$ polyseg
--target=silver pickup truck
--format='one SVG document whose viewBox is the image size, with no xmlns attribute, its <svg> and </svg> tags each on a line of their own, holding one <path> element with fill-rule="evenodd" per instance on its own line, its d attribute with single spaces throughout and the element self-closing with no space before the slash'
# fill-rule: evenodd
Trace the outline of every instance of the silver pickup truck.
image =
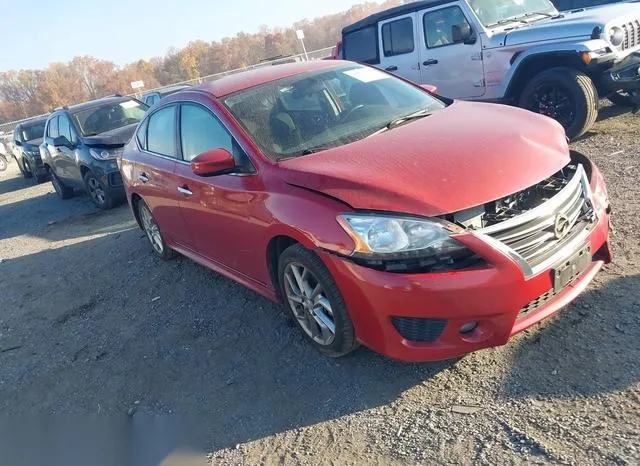
<svg viewBox="0 0 640 466">
<path fill-rule="evenodd" d="M 549 0 L 423 0 L 402 5 L 370 16 L 343 29 L 340 50 L 340 58 L 371 64 L 418 83 L 436 85 L 439 94 L 446 97 L 511 103 L 552 117 L 563 125 L 569 137 L 574 138 L 585 133 L 597 119 L 599 97 L 605 96 L 617 104 L 640 106 L 640 3 L 619 3 L 593 8 L 559 12 Z"/>
</svg>

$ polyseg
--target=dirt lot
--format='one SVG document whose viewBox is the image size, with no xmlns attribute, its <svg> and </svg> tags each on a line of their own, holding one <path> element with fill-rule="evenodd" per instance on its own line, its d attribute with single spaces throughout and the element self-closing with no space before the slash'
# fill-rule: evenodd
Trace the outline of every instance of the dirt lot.
<svg viewBox="0 0 640 466">
<path fill-rule="evenodd" d="M 19 177 L 14 163 L 0 180 L 0 413 L 31 420 L 32 415 L 55 415 L 47 418 L 113 422 L 125 438 L 137 439 L 135 448 L 112 464 L 167 464 L 181 460 L 196 464 L 489 464 L 546 463 L 631 465 L 640 463 L 640 183 L 639 116 L 623 114 L 599 122 L 592 133 L 573 145 L 598 162 L 608 182 L 615 213 L 614 262 L 601 273 L 583 296 L 559 316 L 513 339 L 508 346 L 474 353 L 456 362 L 412 365 L 387 360 L 365 349 L 338 361 L 322 357 L 308 346 L 278 306 L 182 257 L 167 264 L 155 258 L 126 206 L 98 213 L 84 195 L 60 202 L 49 183 L 37 186 Z M 12 445 L 5 436 L 4 451 Z"/>
</svg>

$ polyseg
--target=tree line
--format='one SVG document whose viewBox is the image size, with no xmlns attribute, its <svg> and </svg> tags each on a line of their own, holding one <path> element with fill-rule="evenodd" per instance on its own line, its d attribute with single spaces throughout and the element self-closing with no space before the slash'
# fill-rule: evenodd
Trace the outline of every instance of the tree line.
<svg viewBox="0 0 640 466">
<path fill-rule="evenodd" d="M 376 11 L 401 4 L 403 0 L 387 0 L 382 4 L 370 2 L 356 5 L 346 11 L 309 20 L 300 20 L 289 29 L 261 27 L 259 32 L 251 34 L 240 32 L 236 36 L 212 42 L 196 40 L 181 49 L 170 49 L 165 56 L 139 60 L 121 67 L 111 62 L 88 56 L 79 56 L 66 63 L 52 63 L 46 69 L 9 71 L 0 73 L 0 123 L 16 120 L 49 112 L 56 107 L 77 103 L 116 93 L 132 93 L 130 82 L 140 80 L 144 81 L 146 90 L 246 66 L 274 57 L 297 54 L 303 51 L 294 31 L 301 28 L 305 34 L 305 44 L 308 50 L 315 50 L 335 45 L 342 28 Z"/>
</svg>

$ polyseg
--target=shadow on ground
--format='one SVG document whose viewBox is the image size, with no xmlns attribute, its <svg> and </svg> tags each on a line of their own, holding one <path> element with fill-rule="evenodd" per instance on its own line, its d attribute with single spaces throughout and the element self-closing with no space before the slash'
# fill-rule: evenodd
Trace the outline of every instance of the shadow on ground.
<svg viewBox="0 0 640 466">
<path fill-rule="evenodd" d="M 450 363 L 411 365 L 388 360 L 363 349 L 339 361 L 322 356 L 309 346 L 291 321 L 278 306 L 239 285 L 183 258 L 166 263 L 153 256 L 141 230 L 126 230 L 100 238 L 3 262 L 2 274 L 13 281 L 0 281 L 1 336 L 0 347 L 18 347 L 0 354 L 0 376 L 4 387 L 0 395 L 0 412 L 18 414 L 95 414 L 125 416 L 128 411 L 137 411 L 125 427 L 130 432 L 156 427 L 176 441 L 183 436 L 186 445 L 206 452 L 387 404 L 396 399 L 401 393 L 449 367 Z M 168 441 L 157 447 L 166 454 L 176 446 Z"/>
<path fill-rule="evenodd" d="M 565 397 L 586 396 L 612 392 L 628 388 L 640 379 L 640 325 L 638 319 L 640 312 L 640 275 L 613 278 L 598 288 L 592 287 L 542 329 L 530 331 L 520 342 L 512 365 L 512 369 L 503 386 L 503 395 L 509 397 L 541 396 L 546 397 Z"/>
</svg>

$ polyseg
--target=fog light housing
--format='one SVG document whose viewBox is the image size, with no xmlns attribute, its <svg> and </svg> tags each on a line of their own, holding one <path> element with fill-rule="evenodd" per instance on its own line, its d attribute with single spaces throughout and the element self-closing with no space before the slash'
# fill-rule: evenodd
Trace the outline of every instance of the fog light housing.
<svg viewBox="0 0 640 466">
<path fill-rule="evenodd" d="M 462 334 L 468 334 L 472 332 L 476 329 L 478 325 L 478 321 L 471 321 L 464 324 L 460 327 L 459 332 Z"/>
</svg>

